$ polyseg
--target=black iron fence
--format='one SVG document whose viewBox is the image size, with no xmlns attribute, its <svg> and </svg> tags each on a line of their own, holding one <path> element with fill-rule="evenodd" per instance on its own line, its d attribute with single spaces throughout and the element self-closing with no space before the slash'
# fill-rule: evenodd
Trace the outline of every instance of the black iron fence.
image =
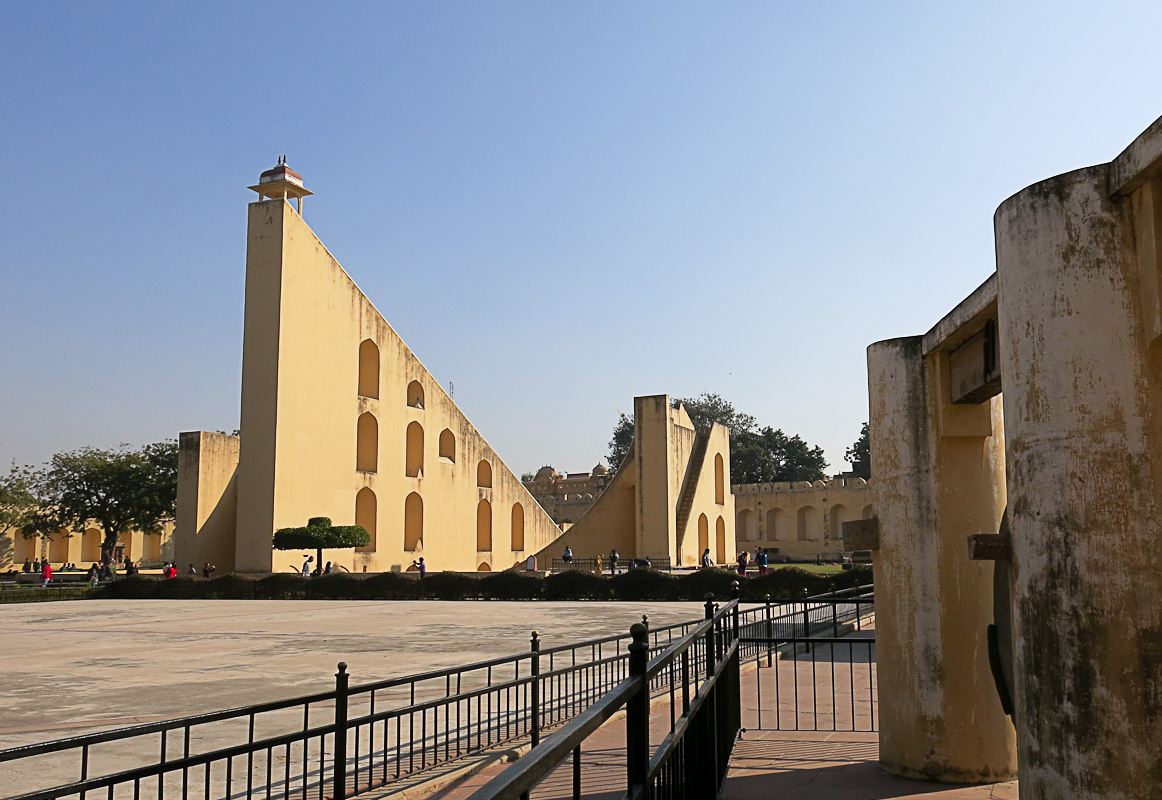
<svg viewBox="0 0 1162 800">
<path fill-rule="evenodd" d="M 552 572 L 577 571 L 595 574 L 613 574 L 613 567 L 608 559 L 603 558 L 599 564 L 597 557 L 588 557 L 584 558 L 574 557 L 569 560 L 554 557 L 552 561 Z M 644 568 L 667 572 L 672 572 L 672 562 L 670 557 L 631 558 L 620 558 L 616 565 L 616 572 L 620 573 L 631 569 Z"/>
<path fill-rule="evenodd" d="M 526 800 L 536 786 L 569 761 L 574 798 L 582 797 L 583 747 L 586 739 L 624 707 L 626 715 L 626 799 L 664 798 L 715 798 L 726 774 L 732 749 L 741 725 L 739 709 L 739 613 L 737 597 L 720 609 L 708 598 L 704 620 L 651 659 L 648 626 L 640 623 L 632 627 L 627 676 L 596 702 L 471 796 L 471 800 Z M 650 739 L 651 689 L 663 689 L 663 701 L 669 704 L 669 732 L 653 747 Z"/>
<path fill-rule="evenodd" d="M 541 731 L 578 715 L 628 676 L 627 636 L 610 636 L 543 650 L 535 634 L 530 652 L 412 676 L 353 686 L 345 664 L 340 664 L 333 690 L 300 697 L 0 750 L 0 769 L 12 777 L 5 785 L 14 800 L 53 800 L 57 798 L 183 798 L 213 800 L 235 796 L 274 798 L 343 798 L 437 765 L 527 737 L 537 740 Z M 695 620 L 649 631 L 650 652 L 661 652 L 699 623 Z M 75 778 L 44 789 L 44 774 L 59 779 L 70 772 Z"/>
</svg>

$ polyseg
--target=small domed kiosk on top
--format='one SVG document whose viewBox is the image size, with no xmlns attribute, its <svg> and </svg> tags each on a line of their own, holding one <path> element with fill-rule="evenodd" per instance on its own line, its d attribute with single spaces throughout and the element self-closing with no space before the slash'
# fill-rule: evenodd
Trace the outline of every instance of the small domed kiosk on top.
<svg viewBox="0 0 1162 800">
<path fill-rule="evenodd" d="M 296 198 L 297 212 L 302 216 L 302 198 L 314 193 L 305 188 L 302 176 L 290 168 L 285 155 L 279 157 L 277 166 L 261 173 L 259 183 L 248 188 L 258 193 L 261 199 L 283 199 Z"/>
</svg>

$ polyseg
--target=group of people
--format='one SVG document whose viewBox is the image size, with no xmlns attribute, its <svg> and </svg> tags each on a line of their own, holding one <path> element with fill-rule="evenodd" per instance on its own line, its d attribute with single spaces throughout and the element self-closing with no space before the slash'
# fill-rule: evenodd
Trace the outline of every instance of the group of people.
<svg viewBox="0 0 1162 800">
<path fill-rule="evenodd" d="M 767 575 L 769 564 L 769 557 L 765 549 L 760 547 L 756 547 L 753 559 L 753 564 L 757 567 L 759 575 Z M 747 572 L 749 562 L 751 562 L 750 554 L 745 549 L 739 553 L 737 559 L 738 571 L 740 575 L 745 576 Z"/>
<path fill-rule="evenodd" d="M 315 557 L 308 555 L 304 557 L 304 561 L 301 572 L 303 577 L 307 578 L 332 574 L 336 572 L 338 568 L 329 561 L 324 565 L 318 568 L 314 567 Z"/>
<path fill-rule="evenodd" d="M 624 566 L 624 570 L 639 568 L 648 568 L 652 566 L 651 562 L 645 558 L 635 558 L 630 560 L 628 564 L 624 563 L 616 548 L 612 548 L 607 558 L 610 575 L 618 574 L 619 567 Z M 594 558 L 593 574 L 604 575 L 605 564 L 602 555 L 598 554 Z M 574 556 L 571 547 L 567 545 L 562 554 L 562 560 L 567 564 L 573 564 Z"/>
</svg>

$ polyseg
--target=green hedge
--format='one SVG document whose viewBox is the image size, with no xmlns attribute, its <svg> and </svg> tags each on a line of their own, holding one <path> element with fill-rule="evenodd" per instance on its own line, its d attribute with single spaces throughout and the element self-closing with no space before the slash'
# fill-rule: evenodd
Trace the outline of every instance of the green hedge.
<svg viewBox="0 0 1162 800">
<path fill-rule="evenodd" d="M 559 572 L 544 578 L 520 572 L 478 573 L 435 572 L 420 580 L 394 573 L 363 575 L 342 572 L 308 579 L 296 573 L 278 573 L 259 579 L 236 574 L 226 574 L 209 581 L 191 575 L 162 580 L 152 576 L 127 576 L 101 586 L 89 596 L 119 599 L 198 599 L 433 600 L 489 599 L 494 600 L 543 600 L 702 601 L 708 593 L 720 600 L 730 598 L 733 582 L 739 581 L 742 600 L 759 603 L 768 596 L 772 599 L 800 598 L 872 583 L 872 568 L 862 566 L 833 575 L 818 575 L 797 567 L 776 568 L 764 576 L 741 578 L 735 573 L 721 568 L 707 568 L 677 576 L 640 568 L 609 577 L 578 571 Z"/>
</svg>

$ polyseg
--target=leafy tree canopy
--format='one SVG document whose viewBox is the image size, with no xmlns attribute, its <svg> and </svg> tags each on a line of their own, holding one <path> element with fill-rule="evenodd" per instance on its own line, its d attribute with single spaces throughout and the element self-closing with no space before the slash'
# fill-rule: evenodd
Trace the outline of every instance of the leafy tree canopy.
<svg viewBox="0 0 1162 800">
<path fill-rule="evenodd" d="M 0 534 L 18 530 L 29 536 L 35 535 L 41 505 L 37 492 L 37 473 L 29 467 L 19 467 L 13 465 L 8 474 L 0 477 Z"/>
<path fill-rule="evenodd" d="M 683 404 L 698 430 L 708 431 L 714 422 L 724 425 L 730 432 L 731 458 L 731 479 L 733 483 L 755 483 L 785 481 L 811 481 L 824 478 L 827 465 L 821 446 L 811 447 L 797 435 L 788 437 L 780 428 L 760 427 L 753 416 L 737 411 L 729 401 L 715 393 L 704 393 L 696 398 L 680 398 L 674 402 Z M 633 441 L 633 419 L 622 412 L 615 427 L 606 461 L 616 471 Z"/>
<path fill-rule="evenodd" d="M 330 519 L 325 517 L 316 517 L 308 520 L 308 525 L 304 527 L 293 527 L 280 529 L 274 534 L 273 547 L 278 550 L 310 549 L 337 549 L 366 546 L 370 544 L 370 535 L 366 529 L 361 526 L 333 526 Z"/>
<path fill-rule="evenodd" d="M 363 526 L 333 526 L 331 520 L 325 517 L 317 517 L 308 519 L 308 526 L 283 528 L 276 531 L 273 538 L 273 547 L 277 550 L 315 549 L 316 553 L 316 574 L 322 574 L 322 550 L 327 549 L 337 549 L 368 546 L 371 542 L 370 533 Z"/>
<path fill-rule="evenodd" d="M 845 452 L 845 460 L 852 466 L 852 472 L 866 480 L 871 478 L 871 464 L 869 434 L 869 425 L 866 421 L 862 426 L 858 439 Z"/>
<path fill-rule="evenodd" d="M 176 509 L 178 448 L 175 441 L 169 440 L 132 450 L 126 445 L 108 450 L 89 447 L 54 455 L 39 479 L 43 518 L 38 525 L 66 528 L 77 528 L 93 520 L 103 528 L 102 557 L 108 561 L 113 555 L 119 535 L 134 530 L 159 534 L 162 526 L 175 517 Z"/>
</svg>

